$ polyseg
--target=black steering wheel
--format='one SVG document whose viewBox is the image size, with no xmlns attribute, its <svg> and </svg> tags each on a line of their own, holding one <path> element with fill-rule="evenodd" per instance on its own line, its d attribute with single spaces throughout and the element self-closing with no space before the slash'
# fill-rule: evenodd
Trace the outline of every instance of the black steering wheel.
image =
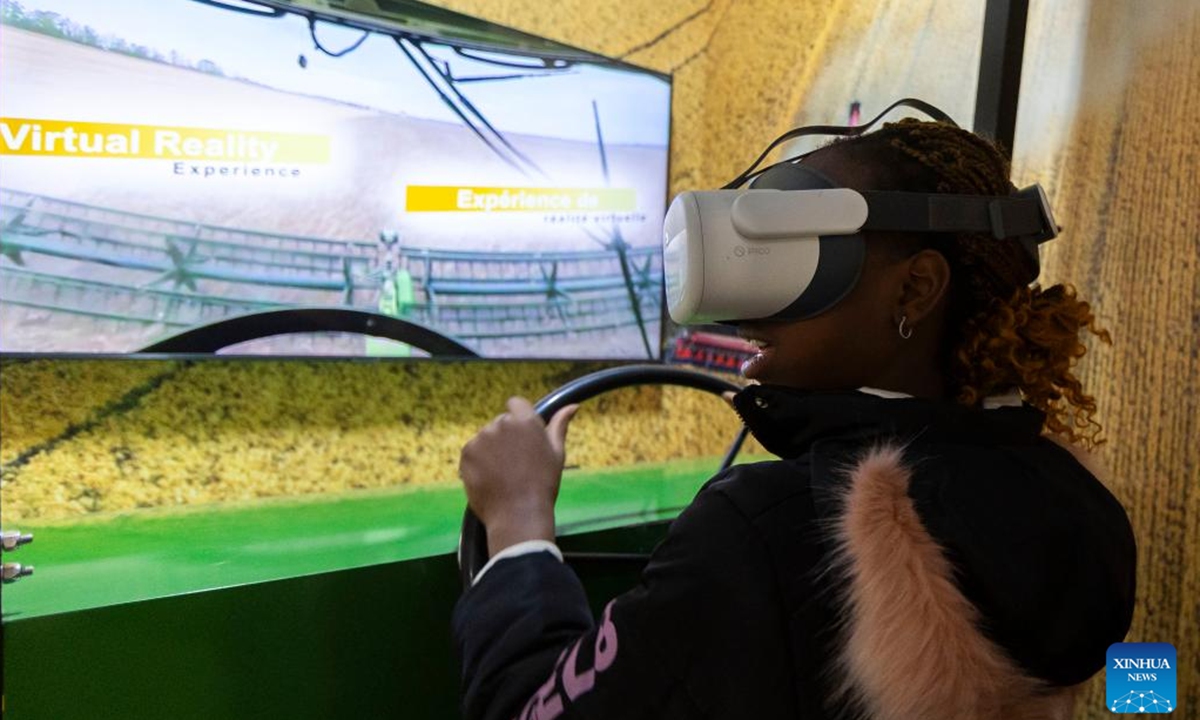
<svg viewBox="0 0 1200 720">
<path fill-rule="evenodd" d="M 344 308 L 291 308 L 250 313 L 191 328 L 143 348 L 140 353 L 211 353 L 242 342 L 278 335 L 319 332 L 341 332 L 363 334 L 401 342 L 436 356 L 477 357 L 477 353 L 454 339 L 418 323 L 374 312 Z"/>
<path fill-rule="evenodd" d="M 729 381 L 693 370 L 663 365 L 629 365 L 598 371 L 569 382 L 540 399 L 533 408 L 546 423 L 561 409 L 615 389 L 640 385 L 666 385 L 688 387 L 719 395 L 728 392 L 738 392 L 741 387 Z M 468 506 L 464 514 L 458 550 L 459 570 L 464 589 L 471 587 L 475 577 L 486 564 L 489 558 L 485 526 Z M 727 469 L 736 457 L 748 431 L 744 426 L 727 452 L 720 469 Z"/>
</svg>

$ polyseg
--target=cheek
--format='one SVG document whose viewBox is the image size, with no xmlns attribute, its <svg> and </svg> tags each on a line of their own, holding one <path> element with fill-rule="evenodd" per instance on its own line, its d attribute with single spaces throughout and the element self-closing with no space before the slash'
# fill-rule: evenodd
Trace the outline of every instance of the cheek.
<svg viewBox="0 0 1200 720">
<path fill-rule="evenodd" d="M 866 332 L 860 327 L 847 327 L 843 326 L 826 336 L 820 346 L 822 364 L 828 366 L 835 372 L 839 370 L 857 375 L 861 369 L 868 366 L 877 352 L 877 333 Z"/>
<path fill-rule="evenodd" d="M 843 386 L 849 379 L 858 375 L 870 351 L 864 337 L 840 324 L 814 321 L 811 326 L 790 336 L 778 349 L 777 365 L 779 370 L 789 374 L 789 383 L 814 389 L 831 389 Z"/>
<path fill-rule="evenodd" d="M 855 388 L 868 383 L 877 373 L 882 359 L 890 353 L 888 331 L 890 326 L 875 313 L 839 312 L 821 316 L 796 327 L 780 348 L 780 365 L 788 369 L 792 383 L 816 389 L 840 389 Z"/>
</svg>

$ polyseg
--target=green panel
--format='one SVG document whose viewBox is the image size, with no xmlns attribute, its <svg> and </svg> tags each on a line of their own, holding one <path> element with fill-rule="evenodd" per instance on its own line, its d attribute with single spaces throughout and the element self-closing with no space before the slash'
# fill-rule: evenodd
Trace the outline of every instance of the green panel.
<svg viewBox="0 0 1200 720">
<path fill-rule="evenodd" d="M 23 526 L 36 540 L 11 558 L 35 567 L 35 575 L 5 588 L 3 620 L 7 623 L 39 616 L 198 591 L 451 553 L 456 546 L 465 499 L 457 484 L 438 487 L 360 493 L 329 499 L 261 503 L 250 507 L 215 506 L 188 511 L 138 512 L 105 519 L 91 519 L 70 525 Z M 564 480 L 557 517 L 563 535 L 671 517 L 690 501 L 699 486 L 720 462 L 715 458 L 587 472 L 569 471 Z"/>
<path fill-rule="evenodd" d="M 458 668 L 452 653 L 449 630 L 450 612 L 460 590 L 453 556 L 432 557 L 23 620 L 4 625 L 6 717 L 15 720 L 136 720 L 236 718 L 457 718 Z M 648 526 L 613 529 L 564 539 L 565 548 L 616 551 L 647 551 L 662 537 L 665 521 Z M 608 565 L 592 562 L 576 566 L 596 606 L 633 584 L 639 565 L 625 562 Z"/>
<path fill-rule="evenodd" d="M 143 513 L 33 529 L 36 541 L 13 556 L 38 567 L 35 575 L 3 589 L 5 717 L 20 720 L 208 718 L 456 718 L 458 668 L 450 646 L 449 616 L 460 589 L 453 555 L 463 508 L 462 490 L 455 486 L 236 508 L 227 506 L 169 513 Z M 688 503 L 718 462 L 710 459 L 595 472 L 570 472 L 564 482 L 558 514 L 563 551 L 649 552 L 679 509 Z M 594 609 L 634 583 L 642 562 L 579 560 L 572 563 L 587 587 Z"/>
<path fill-rule="evenodd" d="M 458 590 L 453 558 L 445 556 L 44 617 L 5 625 L 5 717 L 17 720 L 240 718 L 330 718 L 453 717 L 456 673 L 449 646 L 449 613 Z"/>
</svg>

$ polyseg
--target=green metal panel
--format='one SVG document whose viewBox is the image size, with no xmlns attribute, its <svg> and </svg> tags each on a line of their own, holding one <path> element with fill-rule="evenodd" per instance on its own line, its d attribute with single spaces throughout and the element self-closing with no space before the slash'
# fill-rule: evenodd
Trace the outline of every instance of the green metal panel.
<svg viewBox="0 0 1200 720">
<path fill-rule="evenodd" d="M 459 670 L 452 654 L 449 631 L 450 613 L 460 590 L 453 555 L 444 555 L 27 619 L 5 624 L 6 717 L 16 720 L 136 720 L 236 718 L 456 718 Z M 665 521 L 645 526 L 608 530 L 565 538 L 563 547 L 613 551 L 649 551 L 665 531 Z M 609 565 L 591 562 L 576 566 L 597 608 L 605 599 L 633 585 L 639 566 L 625 561 Z"/>
<path fill-rule="evenodd" d="M 292 502 L 163 514 L 144 513 L 68 526 L 34 527 L 36 542 L 20 551 L 21 561 L 37 566 L 37 574 L 4 589 L 4 650 L 5 716 L 17 720 L 95 718 L 447 718 L 457 716 L 457 667 L 450 648 L 449 617 L 460 588 L 453 555 L 463 506 L 462 490 L 450 488 L 372 493 L 314 502 Z M 712 459 L 567 475 L 560 500 L 561 543 L 565 550 L 646 552 L 660 539 L 666 524 L 692 496 L 718 462 Z M 575 565 L 596 605 L 634 583 L 639 563 L 582 561 Z"/>
<path fill-rule="evenodd" d="M 453 484 L 426 488 L 403 488 L 382 492 L 361 492 L 330 498 L 262 502 L 251 506 L 215 506 L 165 512 L 139 512 L 69 524 L 20 527 L 36 539 L 13 558 L 36 568 L 36 576 L 5 588 L 4 623 L 46 615 L 311 574 L 420 558 L 454 552 L 466 501 L 461 488 Z M 567 471 L 556 514 L 562 534 L 573 534 L 673 517 L 720 462 L 712 458 L 594 471 Z"/>
<path fill-rule="evenodd" d="M 6 717 L 18 720 L 240 718 L 319 718 L 454 717 L 456 670 L 450 654 L 448 627 L 450 609 L 458 591 L 452 557 L 444 556 L 100 608 L 7 623 L 5 627 L 5 671 Z"/>
</svg>

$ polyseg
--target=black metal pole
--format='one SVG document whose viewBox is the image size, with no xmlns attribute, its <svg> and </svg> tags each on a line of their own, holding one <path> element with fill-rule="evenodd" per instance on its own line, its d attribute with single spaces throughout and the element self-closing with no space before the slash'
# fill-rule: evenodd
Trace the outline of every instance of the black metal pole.
<svg viewBox="0 0 1200 720">
<path fill-rule="evenodd" d="M 975 132 L 994 138 L 1011 157 L 1014 138 L 1029 2 L 1025 0 L 987 0 L 985 13 L 974 123 Z"/>
</svg>

